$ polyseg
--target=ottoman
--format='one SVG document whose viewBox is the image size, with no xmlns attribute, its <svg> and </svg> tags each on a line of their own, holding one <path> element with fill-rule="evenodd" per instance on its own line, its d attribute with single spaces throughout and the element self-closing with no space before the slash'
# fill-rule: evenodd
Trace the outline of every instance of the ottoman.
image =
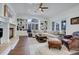
<svg viewBox="0 0 79 59">
<path fill-rule="evenodd" d="M 52 48 L 56 48 L 61 49 L 62 42 L 60 41 L 62 40 L 57 39 L 59 40 L 55 40 L 53 37 L 53 40 L 48 41 L 48 45 L 49 49 Z"/>
</svg>

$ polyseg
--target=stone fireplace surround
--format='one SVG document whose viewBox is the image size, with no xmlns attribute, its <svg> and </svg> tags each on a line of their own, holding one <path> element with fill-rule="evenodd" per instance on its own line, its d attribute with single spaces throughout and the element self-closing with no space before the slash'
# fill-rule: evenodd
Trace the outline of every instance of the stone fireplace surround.
<svg viewBox="0 0 79 59">
<path fill-rule="evenodd" d="M 19 40 L 19 38 L 20 37 L 16 36 L 17 31 L 16 33 L 16 24 L 10 22 L 10 19 L 6 17 L 1 17 L 0 15 L 0 28 L 3 28 L 3 35 L 1 39 L 0 40 L 0 55 L 5 55 L 9 53 L 13 48 L 14 50 L 14 48 Z M 11 20 L 13 20 L 12 18 Z M 7 20 L 7 21 L 6 22 L 6 20 Z M 11 32 L 10 33 L 10 31 L 11 31 Z"/>
</svg>

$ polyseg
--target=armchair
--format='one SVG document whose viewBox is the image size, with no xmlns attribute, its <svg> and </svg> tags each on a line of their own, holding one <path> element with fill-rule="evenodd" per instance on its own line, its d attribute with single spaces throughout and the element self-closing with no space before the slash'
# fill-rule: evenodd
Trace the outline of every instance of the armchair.
<svg viewBox="0 0 79 59">
<path fill-rule="evenodd" d="M 64 40 L 63 41 L 68 49 L 69 50 L 79 50 L 79 31 L 75 32 L 74 31 L 72 35 L 68 35 L 64 36 Z"/>
</svg>

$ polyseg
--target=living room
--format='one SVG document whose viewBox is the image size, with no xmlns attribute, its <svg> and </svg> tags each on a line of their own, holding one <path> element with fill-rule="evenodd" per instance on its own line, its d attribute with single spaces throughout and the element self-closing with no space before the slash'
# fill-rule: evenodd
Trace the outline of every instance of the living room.
<svg viewBox="0 0 79 59">
<path fill-rule="evenodd" d="M 79 54 L 78 51 L 79 53 L 79 45 L 78 47 L 79 39 L 78 41 L 79 37 L 79 11 L 78 13 L 79 7 L 79 3 L 31 3 L 33 4 L 29 3 L 9 3 L 5 4 L 2 4 L 0 5 L 1 9 L 0 14 L 1 12 L 1 22 L 6 24 L 4 24 L 2 27 L 2 23 L 0 28 L 4 28 L 3 35 L 5 37 L 2 37 L 0 43 L 1 43 L 1 47 L 6 47 L 6 44 L 8 47 L 8 43 L 10 47 L 2 49 L 1 50 L 1 54 L 8 54 L 10 55 L 15 54 L 15 55 L 23 53 L 21 54 L 24 55 L 24 54 L 31 55 L 68 55 L 77 54 L 75 53 Z M 19 46 L 16 50 L 17 44 L 22 44 L 24 44 L 21 42 L 22 43 L 17 43 L 22 39 L 24 39 L 22 38 L 27 39 L 23 41 L 27 41 L 25 43 L 27 43 L 25 48 L 23 45 L 22 46 L 22 50 L 24 48 L 26 49 L 24 51 L 19 49 L 21 49 L 21 46 L 17 45 Z M 5 21 L 6 19 L 10 19 L 7 22 Z M 17 51 L 17 49 L 19 53 L 16 53 L 15 50 Z M 29 51 L 29 53 L 25 52 L 28 51 Z M 7 9 L 9 8 L 9 10 Z M 3 11 L 4 13 L 2 13 Z M 4 14 L 4 16 L 2 15 Z M 2 20 L 3 18 L 4 20 Z M 5 33 L 6 31 L 6 35 Z M 19 52 L 21 51 L 21 53 Z M 8 13 L 7 11 L 8 10 Z M 2 52 L 3 51 L 5 52 Z"/>
<path fill-rule="evenodd" d="M 79 5 L 79 4 L 75 3 L 77 4 L 72 3 L 74 4 L 67 4 L 61 3 L 57 4 L 59 3 L 52 4 L 54 3 L 49 3 L 43 4 L 45 3 L 40 3 L 38 4 L 39 3 L 35 4 L 27 4 L 27 7 L 29 6 L 33 8 L 34 7 L 34 9 L 30 9 L 29 7 L 27 11 L 29 12 L 27 14 L 23 14 L 26 10 L 24 12 L 22 9 L 26 7 L 24 7 L 21 9 L 20 7 L 25 4 L 19 4 L 20 6 L 19 8 L 18 4 L 14 4 L 21 10 L 16 13 L 18 13 L 17 19 L 18 18 L 19 20 L 18 21 L 25 19 L 26 19 L 26 21 L 22 21 L 25 22 L 27 21 L 27 28 L 25 29 L 29 30 L 28 29 L 30 30 L 26 32 L 28 33 L 26 34 L 25 30 L 19 28 L 18 30 L 19 32 L 20 30 L 19 35 L 21 34 L 22 35 L 23 33 L 29 36 L 28 40 L 29 44 L 28 42 L 29 47 L 28 50 L 30 50 L 30 54 L 33 54 L 31 55 L 35 54 L 35 55 L 40 53 L 35 53 L 37 54 L 34 53 L 40 51 L 41 54 L 49 54 L 47 55 L 54 54 L 54 53 L 56 54 L 61 54 L 59 55 L 64 54 L 66 54 L 67 51 L 67 54 L 73 54 L 77 52 L 78 52 L 78 48 L 76 52 L 76 50 L 69 49 L 71 50 L 69 51 L 68 52 L 69 48 L 68 46 L 67 48 L 63 49 L 65 48 L 60 48 L 64 50 L 62 50 L 61 51 L 60 50 L 52 50 L 54 51 L 56 51 L 53 53 L 54 52 L 51 52 L 51 48 L 49 51 L 48 47 L 46 47 L 44 46 L 49 43 L 46 42 L 51 39 L 54 39 L 52 38 L 59 40 L 57 39 L 58 37 L 62 39 L 63 36 L 65 36 L 65 39 L 73 39 L 71 38 L 74 34 L 72 33 L 77 32 L 78 32 L 78 28 L 79 30 L 78 26 L 79 26 L 77 23 L 73 23 L 72 19 L 74 19 L 78 18 L 78 13 L 79 7 L 78 9 Z M 41 35 L 43 36 L 47 36 L 47 38 L 44 38 L 48 40 L 46 41 L 47 40 L 42 40 L 41 38 L 41 41 L 39 37 L 39 40 L 36 36 L 36 35 L 40 37 Z M 41 6 L 42 7 L 46 6 L 44 7 L 47 8 L 42 11 L 40 9 L 40 4 Z M 71 44 L 70 47 L 71 45 L 71 47 L 75 45 Z M 60 51 L 60 52 L 58 53 L 57 53 L 55 52 L 58 51 Z M 20 11 L 21 12 L 23 11 L 23 12 L 21 15 Z M 45 47 L 45 48 L 44 49 L 40 47 Z M 39 7 L 35 7 L 36 5 Z M 53 8 L 54 12 L 52 10 Z M 42 42 L 40 43 L 39 43 L 37 42 Z M 62 53 L 64 51 L 66 52 Z M 17 8 L 16 11 L 18 10 Z M 55 5 L 55 9 L 54 7 Z M 43 42 L 45 43 L 41 43 Z M 66 50 L 65 50 L 66 49 L 68 49 Z M 36 51 L 37 50 L 39 51 Z"/>
</svg>

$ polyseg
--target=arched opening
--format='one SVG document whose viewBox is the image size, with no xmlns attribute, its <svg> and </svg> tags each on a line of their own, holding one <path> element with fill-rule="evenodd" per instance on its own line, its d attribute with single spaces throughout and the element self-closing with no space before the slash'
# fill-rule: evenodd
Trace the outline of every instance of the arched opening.
<svg viewBox="0 0 79 59">
<path fill-rule="evenodd" d="M 33 30 L 38 30 L 39 28 L 39 20 L 34 18 L 30 19 L 28 19 L 28 29 Z"/>
<path fill-rule="evenodd" d="M 35 34 L 38 32 L 39 28 L 39 20 L 38 19 L 32 18 L 33 19 L 28 19 L 28 30 L 29 38 L 30 36 L 35 37 Z M 30 31 L 30 35 L 29 33 Z M 33 34 L 33 35 L 32 36 L 32 34 Z"/>
</svg>

